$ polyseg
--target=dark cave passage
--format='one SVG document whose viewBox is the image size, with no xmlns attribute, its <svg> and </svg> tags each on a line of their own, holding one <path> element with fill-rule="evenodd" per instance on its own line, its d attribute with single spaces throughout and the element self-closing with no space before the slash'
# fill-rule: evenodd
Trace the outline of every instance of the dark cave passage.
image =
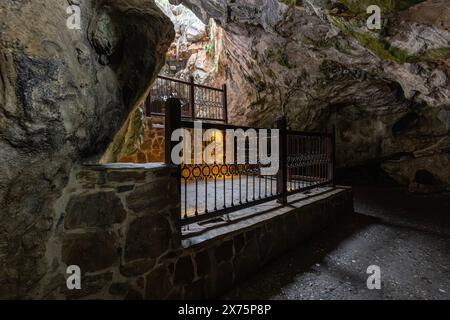
<svg viewBox="0 0 450 320">
<path fill-rule="evenodd" d="M 354 196 L 355 212 L 361 214 L 375 217 L 400 226 L 411 227 L 418 230 L 450 236 L 450 193 L 440 191 L 433 193 L 411 193 L 408 188 L 399 184 L 385 173 L 381 168 L 379 164 L 375 163 L 371 165 L 361 166 L 338 170 L 337 175 L 337 183 L 339 184 L 352 186 L 354 190 Z M 429 184 L 434 185 L 436 181 L 433 175 L 423 169 L 416 174 L 418 182 L 422 184 Z"/>
</svg>

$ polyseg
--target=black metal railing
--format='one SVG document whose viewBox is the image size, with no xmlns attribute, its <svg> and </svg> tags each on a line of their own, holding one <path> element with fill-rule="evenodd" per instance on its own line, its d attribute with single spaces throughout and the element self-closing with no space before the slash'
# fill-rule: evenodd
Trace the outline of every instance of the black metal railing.
<svg viewBox="0 0 450 320">
<path fill-rule="evenodd" d="M 252 162 L 253 155 L 257 152 L 258 145 L 264 144 L 270 149 L 269 139 L 263 141 L 257 134 L 252 137 L 255 146 L 251 146 L 245 135 L 233 139 L 237 144 L 233 144 L 234 152 L 229 152 L 226 140 L 226 130 L 232 129 L 237 130 L 248 130 L 248 128 L 229 125 L 217 125 L 204 123 L 200 134 L 204 134 L 207 130 L 213 130 L 210 142 L 202 142 L 198 152 L 204 153 L 208 144 L 222 146 L 210 153 L 210 161 L 203 161 L 199 164 L 195 160 L 196 150 L 191 151 L 191 164 L 182 163 L 180 171 L 182 218 L 182 223 L 187 224 L 219 216 L 266 201 L 274 200 L 278 197 L 276 172 L 272 174 L 263 174 L 262 169 L 268 165 L 262 165 L 260 160 L 257 156 Z M 182 128 L 190 130 L 192 139 L 194 125 L 194 121 L 181 121 Z M 238 155 L 241 151 L 244 155 L 241 160 Z M 241 147 L 238 145 L 242 142 Z"/>
<path fill-rule="evenodd" d="M 238 126 L 221 123 L 203 122 L 201 130 L 195 128 L 195 121 L 182 119 L 181 114 L 181 104 L 179 100 L 170 99 L 166 116 L 166 137 L 170 137 L 174 129 L 184 128 L 183 141 L 191 141 L 184 151 L 184 160 L 179 169 L 182 215 L 182 226 L 220 216 L 261 203 L 274 200 L 286 205 L 288 195 L 302 192 L 334 183 L 334 134 L 301 132 L 287 130 L 286 121 L 282 116 L 277 121 L 278 132 L 267 129 Z M 265 148 L 269 157 L 278 164 L 278 171 L 266 173 L 270 164 L 258 156 L 260 148 Z M 204 132 L 208 132 L 207 139 L 199 139 L 197 148 L 195 148 L 194 130 L 203 137 Z M 166 144 L 166 159 L 170 159 L 171 149 L 178 143 L 172 142 Z M 230 128 L 239 133 L 231 139 L 227 139 L 227 132 Z M 210 155 L 209 160 L 202 157 L 205 153 Z"/>
<path fill-rule="evenodd" d="M 305 191 L 309 189 L 332 183 L 333 181 L 333 153 L 334 139 L 332 134 L 318 134 L 303 132 L 288 131 L 287 138 L 287 187 L 288 193 L 293 193 Z"/>
<path fill-rule="evenodd" d="M 172 98 L 179 99 L 181 103 L 181 110 L 182 117 L 194 120 L 205 120 L 212 121 L 227 122 L 228 118 L 227 111 L 227 89 L 225 84 L 221 88 L 217 88 L 196 84 L 191 76 L 190 81 L 186 81 L 162 76 L 158 76 L 150 91 L 145 103 L 145 108 L 147 116 L 161 116 L 165 114 L 166 103 L 168 99 Z"/>
</svg>

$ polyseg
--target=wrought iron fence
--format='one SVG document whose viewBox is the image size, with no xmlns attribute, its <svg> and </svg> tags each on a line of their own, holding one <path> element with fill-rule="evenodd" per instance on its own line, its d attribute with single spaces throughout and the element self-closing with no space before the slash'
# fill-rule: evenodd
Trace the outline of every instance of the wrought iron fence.
<svg viewBox="0 0 450 320">
<path fill-rule="evenodd" d="M 329 184 L 333 182 L 333 157 L 334 139 L 332 134 L 318 134 L 303 132 L 287 131 L 287 185 L 288 193 L 294 193 L 304 191 L 324 185 Z"/>
<path fill-rule="evenodd" d="M 217 88 L 196 84 L 192 76 L 189 82 L 162 76 L 158 76 L 150 91 L 145 103 L 146 115 L 157 115 L 161 116 L 165 114 L 165 106 L 168 99 L 172 98 L 179 99 L 181 103 L 182 113 L 182 118 L 189 118 L 195 120 L 206 120 L 223 122 L 227 122 L 227 90 L 225 85 L 221 88 Z"/>
<path fill-rule="evenodd" d="M 183 117 L 188 117 L 192 115 L 190 99 L 191 85 L 187 82 L 181 80 L 158 76 L 151 88 L 150 93 L 147 98 L 145 107 L 147 115 L 158 115 L 163 116 L 165 113 L 166 104 L 167 100 L 171 98 L 178 99 L 181 103 L 181 113 Z"/>
<path fill-rule="evenodd" d="M 184 148 L 183 155 L 184 161 L 180 166 L 180 182 L 182 213 L 182 225 L 206 220 L 258 204 L 276 199 L 285 205 L 289 195 L 334 183 L 334 134 L 287 131 L 285 118 L 277 119 L 277 132 L 262 128 L 251 128 L 220 123 L 204 122 L 201 129 L 195 128 L 195 121 L 181 119 L 181 103 L 177 100 L 171 100 L 166 115 L 166 137 L 170 137 L 174 129 L 186 128 L 182 141 L 191 141 L 196 129 L 202 138 L 205 132 L 209 132 L 208 139 L 200 139 L 196 149 L 193 142 Z M 267 162 L 260 159 L 259 152 L 264 147 L 269 157 L 275 155 L 274 159 L 278 164 L 278 171 L 266 174 Z M 241 134 L 232 138 L 233 143 L 228 145 L 227 133 L 231 129 Z M 170 159 L 171 150 L 176 144 L 172 141 L 166 144 L 166 159 Z M 211 154 L 209 161 L 203 159 L 205 154 Z M 255 134 L 263 131 L 266 135 Z M 276 146 L 277 150 L 272 150 L 272 146 Z M 230 152 L 230 145 L 234 151 Z M 271 143 L 273 138 L 275 143 Z"/>
<path fill-rule="evenodd" d="M 258 157 L 252 162 L 252 153 L 258 152 L 250 144 L 249 139 L 243 135 L 244 139 L 237 137 L 233 138 L 233 144 L 234 152 L 229 152 L 226 140 L 226 131 L 230 129 L 239 130 L 248 130 L 248 128 L 229 125 L 219 125 L 211 123 L 203 123 L 203 127 L 198 134 L 203 135 L 208 130 L 214 130 L 209 142 L 202 141 L 199 151 L 203 155 L 207 149 L 208 144 L 214 145 L 214 149 L 210 156 L 210 161 L 203 160 L 200 164 L 194 160 L 197 151 L 191 152 L 190 161 L 185 161 L 181 166 L 180 172 L 182 215 L 182 223 L 186 224 L 223 215 L 253 205 L 278 198 L 277 183 L 277 173 L 271 174 L 264 174 L 263 169 L 268 165 L 263 165 Z M 264 140 L 255 134 L 252 138 L 257 146 L 264 144 L 270 152 L 270 138 Z M 182 121 L 181 126 L 194 132 L 194 121 Z M 243 152 L 244 156 L 239 161 L 238 152 Z M 189 164 L 185 162 L 196 163 Z"/>
</svg>

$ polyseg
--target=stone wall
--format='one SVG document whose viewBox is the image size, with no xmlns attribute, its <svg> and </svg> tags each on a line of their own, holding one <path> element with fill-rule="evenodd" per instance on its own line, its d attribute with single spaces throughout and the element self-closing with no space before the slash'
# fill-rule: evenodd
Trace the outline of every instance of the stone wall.
<svg viewBox="0 0 450 320">
<path fill-rule="evenodd" d="M 52 299 L 170 299 L 215 298 L 286 250 L 332 223 L 340 215 L 353 212 L 351 189 L 336 189 L 281 208 L 274 202 L 277 209 L 202 232 L 185 231 L 182 239 L 180 221 L 180 195 L 175 170 L 162 164 L 144 165 L 123 165 L 85 166 L 72 171 L 68 186 L 56 203 L 55 210 L 58 214 L 58 221 L 47 244 L 45 260 L 51 271 L 45 274 L 39 287 L 29 298 Z M 81 290 L 67 290 L 67 266 L 76 265 L 81 269 Z"/>
<path fill-rule="evenodd" d="M 288 250 L 296 247 L 301 242 L 335 222 L 341 215 L 353 213 L 353 198 L 351 189 L 342 189 L 330 195 L 314 197 L 305 202 L 295 204 L 267 213 L 261 213 L 256 216 L 239 222 L 235 225 L 213 230 L 209 233 L 183 240 L 183 251 L 181 256 L 167 262 L 167 269 L 171 270 L 175 266 L 171 279 L 172 283 L 176 286 L 167 297 L 189 299 L 215 298 L 224 293 L 235 285 L 243 281 L 253 273 L 260 269 L 270 261 Z M 161 292 L 157 298 L 163 298 L 165 293 Z"/>
<path fill-rule="evenodd" d="M 129 163 L 127 162 L 136 163 L 146 163 L 165 162 L 165 138 L 164 117 L 157 117 L 153 116 L 151 117 L 146 117 L 144 121 L 144 130 L 143 141 L 138 150 L 131 154 L 123 157 L 119 159 L 119 162 Z"/>
<path fill-rule="evenodd" d="M 84 298 L 107 299 L 142 299 L 211 298 L 216 297 L 276 256 L 334 221 L 339 215 L 352 211 L 352 194 L 350 189 L 335 190 L 328 194 L 312 198 L 308 201 L 272 212 L 258 215 L 254 218 L 216 228 L 211 236 L 206 232 L 181 238 L 180 217 L 180 195 L 174 169 L 161 164 L 143 165 L 123 165 L 87 166 L 73 170 L 69 183 L 62 196 L 57 202 L 55 210 L 58 214 L 58 221 L 48 244 L 46 259 L 52 271 L 45 276 L 35 296 L 48 299 L 79 299 Z M 68 265 L 78 265 L 82 272 L 82 289 L 70 291 L 66 288 L 67 269 Z"/>
<path fill-rule="evenodd" d="M 136 149 L 136 151 L 128 155 L 123 155 L 111 162 L 124 163 L 133 163 L 137 164 L 156 163 L 161 163 L 165 162 L 165 130 L 164 123 L 165 121 L 164 116 L 152 116 L 148 117 L 145 117 L 144 122 L 143 137 L 142 142 Z M 217 153 L 217 158 L 220 159 L 223 157 L 223 153 Z M 193 129 L 187 129 L 193 137 L 194 134 Z M 191 153 L 194 155 L 194 146 L 192 145 Z M 202 146 L 202 155 L 206 146 Z M 223 139 L 222 137 L 217 139 Z"/>
<path fill-rule="evenodd" d="M 58 214 L 58 222 L 48 243 L 49 249 L 46 257 L 48 264 L 52 265 L 52 272 L 47 275 L 37 297 L 48 299 L 62 298 L 76 299 L 85 297 L 107 299 L 122 298 L 143 299 L 145 291 L 146 274 L 158 268 L 165 255 L 169 255 L 180 248 L 180 234 L 179 230 L 180 202 L 177 180 L 174 176 L 174 170 L 160 164 L 152 165 L 121 165 L 87 166 L 77 169 L 72 172 L 70 181 L 61 198 L 57 201 L 55 210 Z M 78 265 L 82 272 L 82 290 L 70 291 L 66 289 L 66 270 L 68 265 Z"/>
</svg>

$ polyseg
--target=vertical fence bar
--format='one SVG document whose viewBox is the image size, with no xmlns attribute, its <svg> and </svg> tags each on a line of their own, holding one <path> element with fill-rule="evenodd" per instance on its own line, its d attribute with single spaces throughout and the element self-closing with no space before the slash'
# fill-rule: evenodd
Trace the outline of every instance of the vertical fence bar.
<svg viewBox="0 0 450 320">
<path fill-rule="evenodd" d="M 276 124 L 279 131 L 279 170 L 277 178 L 277 193 L 280 195 L 279 202 L 284 205 L 287 204 L 287 182 L 288 178 L 287 155 L 287 125 L 286 118 L 284 116 L 277 118 Z"/>
<path fill-rule="evenodd" d="M 189 93 L 190 100 L 191 112 L 192 120 L 194 120 L 196 119 L 195 100 L 195 81 L 193 76 L 191 76 L 190 79 L 190 95 Z"/>
<path fill-rule="evenodd" d="M 227 93 L 227 85 L 225 84 L 223 84 L 223 97 L 222 101 L 223 107 L 223 114 L 225 123 L 228 123 L 228 107 L 227 102 L 228 104 Z"/>
</svg>

